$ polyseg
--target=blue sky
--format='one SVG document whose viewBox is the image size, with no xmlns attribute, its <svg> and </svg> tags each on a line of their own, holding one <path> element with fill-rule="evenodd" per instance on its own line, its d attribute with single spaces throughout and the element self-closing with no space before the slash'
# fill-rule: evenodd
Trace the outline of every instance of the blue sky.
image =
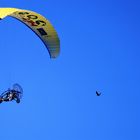
<svg viewBox="0 0 140 140">
<path fill-rule="evenodd" d="M 24 88 L 24 95 L 20 105 L 13 102 L 0 104 L 1 126 L 0 130 L 1 134 L 1 139 L 8 140 L 23 140 L 27 139 L 34 140 L 42 139 L 49 140 L 139 140 L 140 113 L 139 109 L 140 105 L 140 89 L 139 85 L 140 81 L 140 62 L 140 47 L 140 22 L 139 18 L 140 12 L 140 1 L 132 0 L 127 1 L 123 0 L 108 1 L 98 0 L 80 0 L 62 1 L 50 0 L 46 1 L 38 0 L 32 0 L 28 1 L 22 0 L 18 1 L 8 0 L 1 0 L 0 7 L 12 7 L 25 9 L 34 11 L 43 15 L 51 21 L 58 33 L 61 43 L 61 52 L 59 57 L 54 60 L 50 59 L 47 51 L 40 39 L 26 26 L 13 18 L 8 17 L 0 22 L 1 39 L 0 44 L 0 61 L 1 65 L 0 76 L 0 92 L 4 91 L 14 83 L 19 83 Z M 95 94 L 96 90 L 101 91 L 103 96 L 97 97 Z"/>
</svg>

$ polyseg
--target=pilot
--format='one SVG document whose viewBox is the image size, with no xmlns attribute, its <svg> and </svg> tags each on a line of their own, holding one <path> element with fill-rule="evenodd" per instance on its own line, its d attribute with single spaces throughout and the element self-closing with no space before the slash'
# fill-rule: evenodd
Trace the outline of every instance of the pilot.
<svg viewBox="0 0 140 140">
<path fill-rule="evenodd" d="M 14 90 L 8 90 L 5 97 L 1 98 L 0 101 L 0 102 L 5 101 L 7 102 L 8 101 L 16 100 L 17 103 L 20 103 L 19 93 L 21 92 Z"/>
</svg>

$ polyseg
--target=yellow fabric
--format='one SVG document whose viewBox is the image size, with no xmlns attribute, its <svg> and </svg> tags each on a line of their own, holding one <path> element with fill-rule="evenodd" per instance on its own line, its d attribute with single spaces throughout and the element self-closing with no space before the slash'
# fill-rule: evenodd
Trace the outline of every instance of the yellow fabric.
<svg viewBox="0 0 140 140">
<path fill-rule="evenodd" d="M 19 9 L 13 8 L 0 8 L 0 18 L 2 19 L 7 16 L 10 16 L 15 18 L 21 21 L 33 30 L 40 38 L 43 41 L 47 48 L 49 52 L 51 58 L 56 58 L 58 55 L 60 51 L 60 42 L 57 33 L 54 28 L 51 24 L 46 18 L 41 15 L 37 13 L 32 11 Z"/>
</svg>

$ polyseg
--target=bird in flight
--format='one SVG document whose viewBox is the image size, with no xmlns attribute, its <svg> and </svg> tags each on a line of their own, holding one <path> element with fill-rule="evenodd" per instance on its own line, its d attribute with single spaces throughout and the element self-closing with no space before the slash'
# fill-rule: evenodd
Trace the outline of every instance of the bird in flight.
<svg viewBox="0 0 140 140">
<path fill-rule="evenodd" d="M 99 96 L 101 95 L 101 92 L 96 91 L 96 95 Z"/>
</svg>

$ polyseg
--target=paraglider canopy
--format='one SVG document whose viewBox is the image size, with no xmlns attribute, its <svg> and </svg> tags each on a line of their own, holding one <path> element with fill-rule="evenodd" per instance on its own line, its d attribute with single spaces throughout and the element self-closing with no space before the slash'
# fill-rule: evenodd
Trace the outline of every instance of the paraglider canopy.
<svg viewBox="0 0 140 140">
<path fill-rule="evenodd" d="M 36 33 L 38 37 L 42 40 L 48 50 L 49 53 L 51 58 L 55 58 L 59 55 L 60 49 L 60 42 L 57 33 L 52 25 L 46 18 L 41 15 L 37 13 L 32 11 L 19 9 L 13 8 L 0 8 L 0 20 L 1 20 L 7 16 L 10 16 L 19 20 L 26 25 Z"/>
</svg>

